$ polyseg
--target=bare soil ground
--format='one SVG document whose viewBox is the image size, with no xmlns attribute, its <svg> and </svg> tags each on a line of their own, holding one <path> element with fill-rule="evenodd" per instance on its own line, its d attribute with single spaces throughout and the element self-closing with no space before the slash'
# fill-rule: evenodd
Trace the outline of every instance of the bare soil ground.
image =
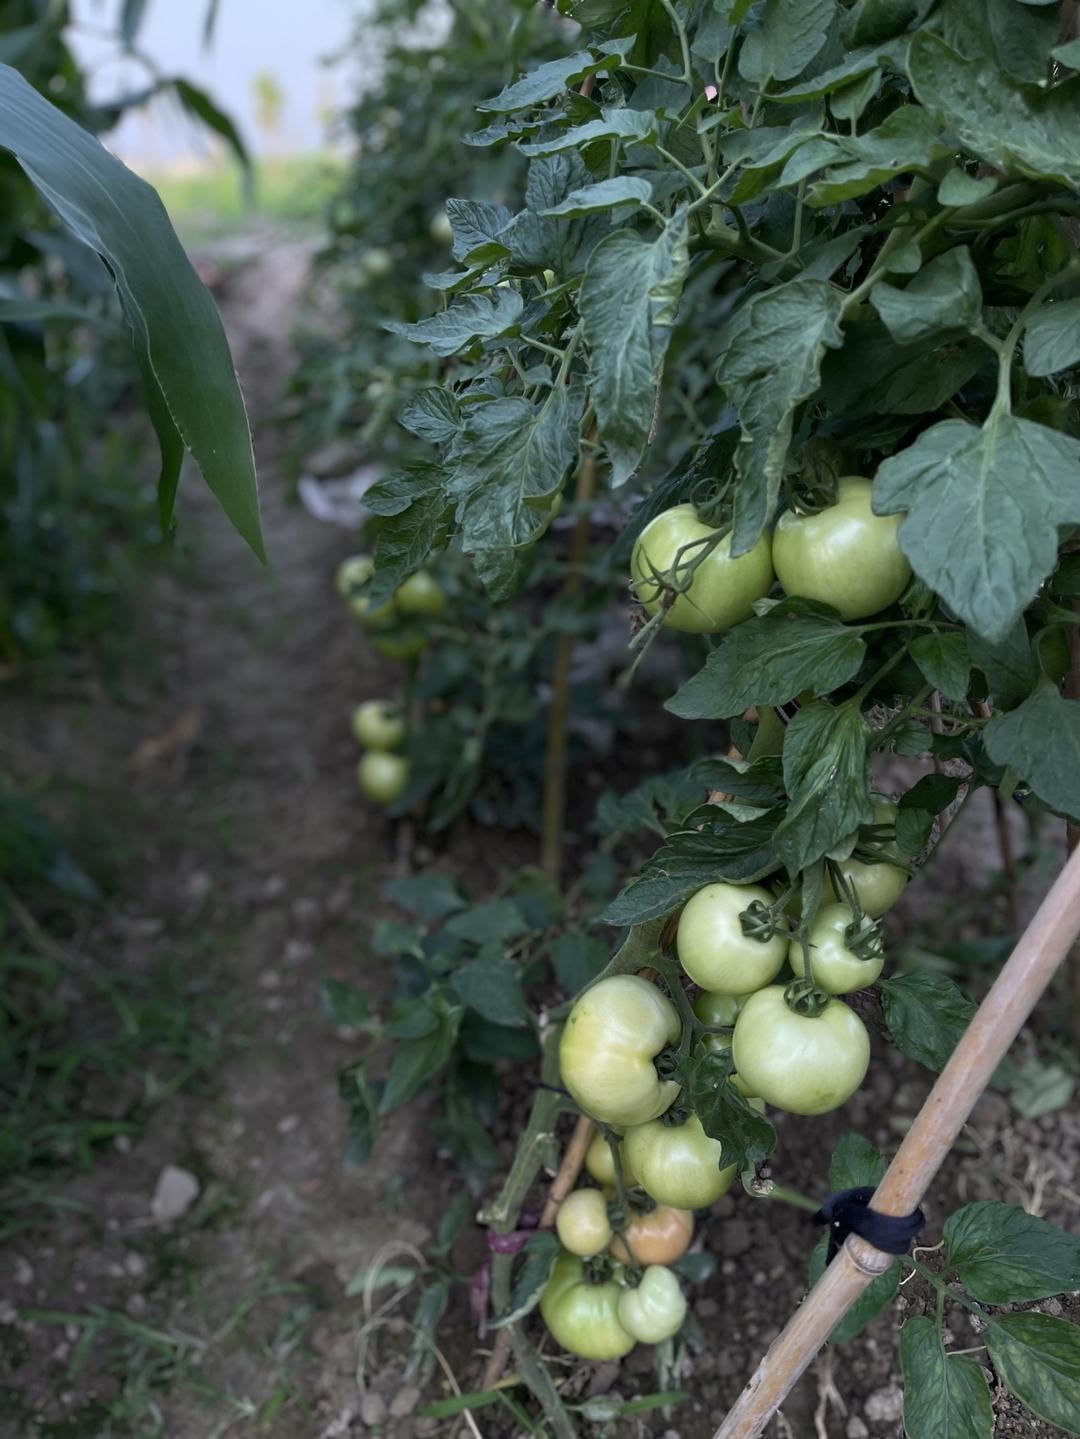
<svg viewBox="0 0 1080 1439">
<path fill-rule="evenodd" d="M 194 486 L 183 502 L 191 562 L 150 586 L 159 661 L 116 695 L 15 696 L 8 704 L 8 757 L 115 877 L 114 897 L 62 940 L 67 983 L 79 992 L 81 965 L 156 981 L 165 965 L 176 979 L 178 1040 L 126 1075 L 101 1075 L 80 1102 L 131 1126 L 98 1148 L 89 1167 L 60 1167 L 33 1194 L 32 1222 L 0 1246 L 0 1437 L 129 1435 L 205 1439 L 227 1434 L 317 1439 L 373 1433 L 404 1439 L 453 1428 L 416 1415 L 419 1404 L 449 1392 L 441 1369 L 425 1395 L 402 1377 L 409 1300 L 390 1309 L 370 1348 L 364 1349 L 364 1298 L 347 1287 L 389 1245 L 423 1246 L 459 1182 L 440 1162 L 423 1103 L 385 1131 L 370 1165 L 344 1169 L 345 1116 L 336 1094 L 336 1071 L 355 1056 L 356 1037 L 333 1027 L 318 1008 L 321 977 L 352 979 L 380 993 L 387 983 L 369 947 L 382 884 L 395 864 L 393 829 L 356 797 L 347 717 L 354 702 L 391 684 L 390 672 L 359 637 L 332 590 L 333 569 L 350 547 L 347 533 L 315 523 L 288 498 L 278 434 L 267 424 L 290 363 L 289 322 L 302 300 L 309 256 L 303 245 L 264 241 L 227 275 L 222 298 L 256 427 L 271 568 L 261 570 Z M 707 1437 L 805 1290 L 806 1265 L 817 1234 L 799 1211 L 742 1196 L 725 1198 L 701 1227 L 701 1243 L 720 1260 L 712 1278 L 695 1291 L 694 1312 L 707 1344 L 675 1378 L 693 1397 L 676 1409 L 621 1422 L 617 1433 L 695 1439 Z M 987 1095 L 929 1199 L 929 1243 L 957 1201 L 1007 1198 L 1076 1229 L 1080 1117 L 1072 1109 L 1021 1122 L 1001 1095 Z M 772 1439 L 884 1439 L 901 1434 L 895 1315 L 884 1315 L 861 1340 L 823 1356 L 769 1432 Z M 831 1148 L 851 1128 L 890 1150 L 926 1095 L 930 1079 L 879 1039 L 871 1082 L 842 1113 L 811 1122 L 781 1117 L 776 1174 L 793 1188 L 820 1195 Z M 940 914 L 952 938 L 1002 928 L 1002 897 L 987 890 L 995 841 L 988 810 L 951 844 L 951 861 L 932 907 L 913 890 L 892 921 L 894 937 L 924 934 Z M 575 1393 L 635 1396 L 658 1387 L 648 1349 L 619 1366 L 584 1366 L 574 1380 Z M 463 1389 L 475 1386 L 477 1346 L 459 1293 L 440 1340 Z M 497 861 L 505 836 L 459 834 L 434 862 L 450 871 Z M 169 1165 L 193 1175 L 199 1191 L 181 1215 L 162 1217 L 159 1186 Z M 1004 1405 L 997 1432 L 1041 1437 L 1057 1432 Z M 505 1149 L 528 1097 L 523 1079 L 508 1080 Z M 486 1439 L 520 1432 L 510 1418 L 491 1408 L 475 1416 Z M 466 1274 L 482 1252 L 475 1232 L 460 1241 L 454 1262 Z M 908 1285 L 899 1306 L 905 1315 L 923 1312 L 928 1292 Z M 958 1309 L 957 1348 L 980 1343 Z"/>
</svg>

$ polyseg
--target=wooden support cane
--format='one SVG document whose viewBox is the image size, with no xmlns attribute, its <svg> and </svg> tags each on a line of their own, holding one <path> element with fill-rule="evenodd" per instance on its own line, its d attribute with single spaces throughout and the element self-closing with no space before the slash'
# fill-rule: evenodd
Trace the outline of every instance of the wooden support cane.
<svg viewBox="0 0 1080 1439">
<path fill-rule="evenodd" d="M 1080 847 L 1061 871 L 954 1051 L 869 1203 L 883 1215 L 902 1217 L 915 1210 L 996 1069 L 1080 933 Z M 756 1439 L 839 1322 L 873 1278 L 887 1270 L 894 1258 L 851 1233 L 826 1271 L 763 1358 L 751 1380 L 714 1435 L 714 1439 Z"/>
</svg>

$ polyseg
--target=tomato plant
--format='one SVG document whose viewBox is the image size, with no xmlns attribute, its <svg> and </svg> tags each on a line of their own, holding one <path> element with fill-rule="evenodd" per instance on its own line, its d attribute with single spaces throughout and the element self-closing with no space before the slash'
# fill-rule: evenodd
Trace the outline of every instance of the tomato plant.
<svg viewBox="0 0 1080 1439">
<path fill-rule="evenodd" d="M 629 706 L 663 700 L 667 714 L 694 725 L 693 762 L 601 803 L 595 825 L 632 872 L 623 885 L 570 886 L 559 922 L 562 955 L 581 958 L 562 1004 L 545 993 L 536 1025 L 544 1081 L 508 1183 L 484 1213 L 500 1236 L 512 1231 L 540 1162 L 531 1156 L 564 1106 L 627 1133 L 611 1150 L 614 1234 L 626 1224 L 629 1177 L 662 1205 L 709 1206 L 740 1178 L 748 1196 L 781 1195 L 783 1154 L 765 1104 L 814 1121 L 875 1079 L 866 1013 L 907 1058 L 940 1070 L 973 1012 L 970 1001 L 941 969 L 890 949 L 877 925 L 909 884 L 933 886 L 935 851 L 982 788 L 998 808 L 1080 825 L 1080 707 L 1074 666 L 1080 454 L 1075 382 L 1080 366 L 1076 40 L 1061 41 L 1059 6 L 814 0 L 620 7 L 566 0 L 558 8 L 581 26 L 574 51 L 532 65 L 482 102 L 470 146 L 530 162 L 516 203 L 455 197 L 447 206 L 454 261 L 427 313 L 390 321 L 432 364 L 401 410 L 404 429 L 430 445 L 370 492 L 377 523 L 372 604 L 383 603 L 433 556 L 453 556 L 501 614 L 525 611 L 553 555 L 567 567 L 564 624 L 586 592 L 636 611 L 627 625 Z M 582 1354 L 581 1326 L 553 1319 L 563 1293 L 619 1349 L 620 1279 L 588 1275 L 556 1246 L 521 1265 L 493 1260 L 493 1298 L 525 1369 L 534 1359 L 521 1321 L 538 1301 L 555 1339 Z M 994 1368 L 1030 1408 L 1080 1430 L 1080 1393 L 1053 1399 L 1056 1344 L 1076 1356 L 1077 1330 L 995 1315 Z M 902 1362 L 926 1395 L 958 1392 L 970 1432 L 989 1434 L 991 1396 L 984 1377 L 947 1356 L 940 1304 L 936 1319 L 904 1329 Z M 868 1290 L 855 1332 L 892 1297 L 904 1264 L 945 1298 L 948 1284 L 933 1267 L 905 1259 Z M 556 646 L 549 737 L 565 727 L 568 640 Z M 621 939 L 607 966 L 595 962 L 586 923 L 608 925 Z M 574 1431 L 567 1410 L 531 1370 L 554 1433 Z M 933 1406 L 914 1393 L 907 1426 L 915 1439 L 934 1434 Z M 576 516 L 570 542 L 550 517 L 565 492 Z M 1036 1373 L 1024 1373 L 1008 1334 L 1015 1324 Z M 836 1162 L 833 1190 L 846 1171 L 876 1164 Z"/>
</svg>

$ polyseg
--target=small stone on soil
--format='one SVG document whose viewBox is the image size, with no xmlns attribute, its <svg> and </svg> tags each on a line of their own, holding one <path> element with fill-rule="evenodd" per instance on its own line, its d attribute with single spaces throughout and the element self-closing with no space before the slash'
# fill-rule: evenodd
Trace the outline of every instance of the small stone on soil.
<svg viewBox="0 0 1080 1439">
<path fill-rule="evenodd" d="M 414 1385 L 407 1385 L 400 1389 L 391 1402 L 389 1411 L 391 1416 L 397 1418 L 402 1418 L 411 1414 L 417 1406 L 421 1398 L 420 1390 Z"/>
<path fill-rule="evenodd" d="M 383 1424 L 387 1416 L 387 1405 L 385 1400 L 380 1394 L 370 1391 L 364 1394 L 360 1404 L 360 1418 L 362 1423 L 370 1428 Z"/>
<path fill-rule="evenodd" d="M 864 1410 L 868 1419 L 875 1422 L 891 1422 L 900 1420 L 903 1412 L 903 1394 L 899 1387 L 891 1386 L 876 1391 L 868 1396 L 864 1405 Z"/>
<path fill-rule="evenodd" d="M 150 1207 L 152 1217 L 159 1222 L 168 1222 L 178 1219 L 188 1212 L 199 1195 L 200 1189 L 199 1181 L 191 1172 L 177 1166 L 167 1165 L 160 1173 Z"/>
</svg>

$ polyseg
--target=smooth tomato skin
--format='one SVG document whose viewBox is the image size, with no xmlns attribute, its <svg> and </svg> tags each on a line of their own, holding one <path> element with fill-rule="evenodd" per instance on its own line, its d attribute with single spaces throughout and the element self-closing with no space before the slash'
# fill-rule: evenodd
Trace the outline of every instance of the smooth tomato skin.
<svg viewBox="0 0 1080 1439">
<path fill-rule="evenodd" d="M 673 1102 L 680 1088 L 674 1081 L 660 1079 L 652 1061 L 659 1051 L 679 1038 L 681 1026 L 674 1006 L 656 986 L 636 975 L 617 975 L 593 985 L 574 1004 L 561 1036 L 559 1056 L 563 1083 L 584 1112 L 598 1121 L 618 1126 L 643 1123 L 662 1114 Z"/>
<path fill-rule="evenodd" d="M 833 606 L 846 622 L 870 616 L 894 604 L 911 579 L 911 566 L 899 546 L 898 533 L 903 515 L 877 516 L 871 508 L 872 485 L 869 479 L 851 476 L 839 479 L 835 504 L 813 515 L 800 515 L 786 510 L 779 518 L 773 536 L 773 561 L 778 579 L 788 595 L 805 597 Z"/>
<path fill-rule="evenodd" d="M 387 751 L 397 749 L 405 739 L 406 727 L 404 720 L 393 702 L 384 700 L 370 700 L 362 703 L 354 710 L 351 723 L 354 737 L 365 749 Z"/>
<path fill-rule="evenodd" d="M 410 626 L 399 626 L 383 631 L 377 630 L 372 636 L 372 642 L 378 651 L 386 658 L 397 661 L 408 661 L 419 657 L 427 647 L 428 638 L 423 630 Z"/>
<path fill-rule="evenodd" d="M 720 882 L 705 886 L 690 898 L 680 917 L 677 933 L 677 950 L 682 967 L 689 977 L 711 993 L 735 996 L 746 995 L 770 983 L 783 965 L 787 952 L 787 937 L 779 933 L 765 943 L 744 935 L 739 922 L 739 914 L 755 900 L 771 905 L 773 897 L 768 890 L 756 885 L 736 885 Z"/>
<path fill-rule="evenodd" d="M 624 1288 L 619 1298 L 617 1310 L 618 1318 L 624 1329 L 638 1342 L 656 1344 L 672 1337 L 681 1327 L 687 1313 L 687 1303 L 676 1276 L 673 1271 L 661 1265 L 650 1265 L 645 1270 L 636 1288 Z"/>
<path fill-rule="evenodd" d="M 614 1279 L 595 1285 L 585 1280 L 582 1259 L 564 1252 L 556 1260 L 551 1277 L 540 1300 L 541 1314 L 552 1336 L 563 1349 L 582 1358 L 598 1361 L 622 1358 L 634 1347 L 635 1341 L 618 1320 L 618 1303 L 623 1289 Z"/>
<path fill-rule="evenodd" d="M 361 758 L 357 769 L 358 783 L 365 796 L 380 804 L 390 805 L 396 802 L 405 791 L 409 776 L 409 761 L 401 755 L 372 749 Z"/>
<path fill-rule="evenodd" d="M 831 999 L 821 1014 L 814 1018 L 794 1014 L 784 1001 L 784 985 L 773 985 L 749 997 L 736 1021 L 732 1051 L 737 1071 L 753 1093 L 779 1109 L 806 1116 L 826 1113 L 845 1103 L 860 1086 L 868 1068 L 870 1053 L 869 1036 L 860 1018 L 839 999 Z"/>
<path fill-rule="evenodd" d="M 730 1187 L 736 1173 L 735 1164 L 721 1170 L 719 1162 L 722 1150 L 720 1142 L 706 1135 L 696 1114 L 692 1114 L 683 1125 L 669 1126 L 656 1120 L 630 1128 L 623 1142 L 630 1162 L 647 1193 L 659 1204 L 691 1210 L 707 1207 L 717 1201 Z"/>
<path fill-rule="evenodd" d="M 429 223 L 429 232 L 432 238 L 436 243 L 449 245 L 454 239 L 452 224 L 445 210 L 438 210 L 433 214 Z"/>
<path fill-rule="evenodd" d="M 870 864 L 853 858 L 841 862 L 839 867 L 844 877 L 855 886 L 861 907 L 871 918 L 879 918 L 896 904 L 904 890 L 910 877 L 907 871 L 899 866 L 884 862 Z M 898 806 L 890 801 L 876 800 L 873 807 L 875 825 L 895 824 Z M 823 900 L 839 899 L 827 874 L 823 888 Z M 894 841 L 882 846 L 884 852 L 900 859 L 902 854 Z"/>
<path fill-rule="evenodd" d="M 774 580 L 770 538 L 766 532 L 749 552 L 732 560 L 730 536 L 724 538 L 695 571 L 689 591 L 680 594 L 665 615 L 665 627 L 688 633 L 713 633 L 730 628 L 751 616 L 753 603 L 767 594 Z M 662 591 L 652 575 L 670 570 L 681 547 L 693 541 L 706 539 L 714 533 L 714 528 L 700 521 L 692 504 L 681 504 L 659 514 L 645 528 L 635 543 L 630 562 L 635 596 L 651 616 L 659 611 Z M 694 559 L 692 551 L 683 560 Z"/>
<path fill-rule="evenodd" d="M 369 582 L 374 573 L 375 563 L 372 556 L 365 554 L 359 554 L 349 557 L 340 564 L 335 574 L 335 589 L 344 598 L 348 598 Z"/>
<path fill-rule="evenodd" d="M 615 1168 L 610 1146 L 602 1134 L 597 1131 L 590 1142 L 585 1158 L 585 1168 L 592 1178 L 600 1185 L 611 1188 L 615 1186 Z M 620 1145 L 620 1159 L 624 1184 L 627 1189 L 635 1187 L 638 1181 L 629 1167 L 626 1159 L 624 1146 Z"/>
<path fill-rule="evenodd" d="M 839 995 L 864 989 L 875 983 L 880 976 L 884 965 L 884 956 L 880 954 L 871 959 L 861 959 L 848 948 L 845 939 L 845 929 L 853 921 L 853 912 L 845 903 L 822 904 L 810 928 L 809 936 L 811 968 L 815 983 L 828 994 Z M 803 977 L 805 969 L 803 949 L 799 941 L 793 938 L 789 947 L 789 963 L 796 976 Z"/>
<path fill-rule="evenodd" d="M 703 990 L 693 1001 L 692 1007 L 697 1018 L 706 1024 L 714 1025 L 733 1026 L 741 1005 L 739 996 Z"/>
<path fill-rule="evenodd" d="M 434 577 L 427 570 L 418 570 L 401 584 L 394 595 L 394 603 L 401 614 L 437 617 L 443 614 L 447 605 L 446 595 Z"/>
<path fill-rule="evenodd" d="M 688 1249 L 694 1235 L 694 1221 L 691 1211 L 667 1205 L 659 1205 L 648 1213 L 633 1212 L 621 1234 L 615 1236 L 610 1246 L 610 1252 L 615 1259 L 626 1264 L 633 1262 L 641 1266 L 657 1264 L 668 1265 L 677 1261 Z"/>
<path fill-rule="evenodd" d="M 584 1188 L 573 1191 L 560 1205 L 556 1218 L 556 1232 L 565 1249 L 572 1254 L 581 1257 L 591 1257 L 607 1249 L 612 1239 L 612 1231 L 608 1216 L 607 1201 L 599 1189 Z"/>
</svg>

